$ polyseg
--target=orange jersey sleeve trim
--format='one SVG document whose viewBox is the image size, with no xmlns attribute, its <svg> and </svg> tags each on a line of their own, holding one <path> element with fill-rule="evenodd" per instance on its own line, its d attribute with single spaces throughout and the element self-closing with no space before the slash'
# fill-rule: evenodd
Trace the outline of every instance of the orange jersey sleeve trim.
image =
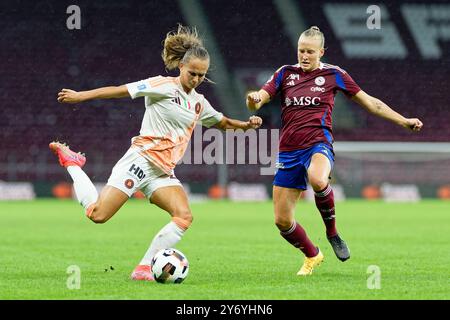
<svg viewBox="0 0 450 320">
<path fill-rule="evenodd" d="M 150 80 L 149 82 L 151 86 L 152 87 L 156 87 L 169 83 L 176 83 L 175 79 L 170 77 L 171 78 L 166 78 Z"/>
</svg>

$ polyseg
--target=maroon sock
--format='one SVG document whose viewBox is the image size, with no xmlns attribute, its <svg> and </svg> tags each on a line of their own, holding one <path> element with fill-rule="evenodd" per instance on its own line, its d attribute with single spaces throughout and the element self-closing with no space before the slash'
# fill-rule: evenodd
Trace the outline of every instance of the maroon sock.
<svg viewBox="0 0 450 320">
<path fill-rule="evenodd" d="M 317 249 L 307 236 L 305 230 L 295 221 L 291 228 L 285 231 L 280 231 L 281 236 L 282 236 L 290 243 L 295 247 L 300 249 L 307 257 L 313 257 L 317 255 Z"/>
<path fill-rule="evenodd" d="M 333 190 L 329 184 L 324 190 L 315 193 L 315 202 L 318 209 L 321 215 L 326 227 L 326 233 L 328 237 L 333 236 L 337 234 L 335 223 L 335 214 L 334 195 Z"/>
</svg>

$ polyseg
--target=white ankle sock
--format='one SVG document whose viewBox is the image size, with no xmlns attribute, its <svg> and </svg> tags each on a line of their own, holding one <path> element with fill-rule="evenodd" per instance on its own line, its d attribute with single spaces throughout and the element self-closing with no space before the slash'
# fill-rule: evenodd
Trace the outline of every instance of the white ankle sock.
<svg viewBox="0 0 450 320">
<path fill-rule="evenodd" d="M 140 265 L 150 265 L 153 257 L 159 250 L 169 248 L 173 248 L 181 239 L 185 231 L 185 230 L 179 227 L 175 222 L 171 221 L 171 222 L 164 226 L 157 234 L 152 241 L 150 246 L 147 251 L 140 263 Z"/>
<path fill-rule="evenodd" d="M 86 209 L 92 204 L 96 202 L 98 198 L 98 193 L 95 187 L 89 177 L 85 173 L 79 166 L 68 166 L 67 169 L 72 178 L 74 183 L 73 183 L 76 195 L 79 202 L 82 206 Z"/>
</svg>

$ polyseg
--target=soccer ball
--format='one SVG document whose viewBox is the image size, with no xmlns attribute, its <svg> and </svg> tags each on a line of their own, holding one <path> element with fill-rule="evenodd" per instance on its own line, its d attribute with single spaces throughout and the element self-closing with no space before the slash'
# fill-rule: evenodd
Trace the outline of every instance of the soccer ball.
<svg viewBox="0 0 450 320">
<path fill-rule="evenodd" d="M 164 249 L 157 252 L 153 258 L 151 263 L 152 271 L 154 278 L 157 282 L 164 283 L 180 283 L 187 277 L 189 269 L 189 263 L 185 255 L 180 251 L 176 249 L 172 248 Z"/>
</svg>

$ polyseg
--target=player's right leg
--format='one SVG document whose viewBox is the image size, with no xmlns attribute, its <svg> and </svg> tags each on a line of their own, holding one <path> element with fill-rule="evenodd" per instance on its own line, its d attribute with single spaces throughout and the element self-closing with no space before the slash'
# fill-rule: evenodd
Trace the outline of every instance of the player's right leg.
<svg viewBox="0 0 450 320">
<path fill-rule="evenodd" d="M 275 219 L 275 223 L 280 231 L 281 236 L 295 247 L 301 250 L 305 256 L 304 263 L 297 275 L 310 275 L 312 272 L 314 267 L 320 264 L 323 260 L 323 256 L 318 247 L 315 246 L 308 237 L 305 231 L 299 223 L 295 221 L 294 216 L 296 204 L 303 190 L 292 188 L 287 188 L 274 185 L 273 190 L 273 196 Z"/>
<path fill-rule="evenodd" d="M 85 209 L 87 217 L 96 223 L 103 223 L 110 219 L 128 199 L 128 195 L 118 189 L 111 186 L 106 186 L 102 191 L 99 197 L 95 187 L 90 179 L 81 168 L 83 167 L 86 162 L 85 156 L 70 150 L 69 146 L 58 142 L 53 142 L 49 144 L 50 149 L 58 156 L 60 164 L 66 168 L 73 179 L 75 192 L 78 200 Z"/>
</svg>

